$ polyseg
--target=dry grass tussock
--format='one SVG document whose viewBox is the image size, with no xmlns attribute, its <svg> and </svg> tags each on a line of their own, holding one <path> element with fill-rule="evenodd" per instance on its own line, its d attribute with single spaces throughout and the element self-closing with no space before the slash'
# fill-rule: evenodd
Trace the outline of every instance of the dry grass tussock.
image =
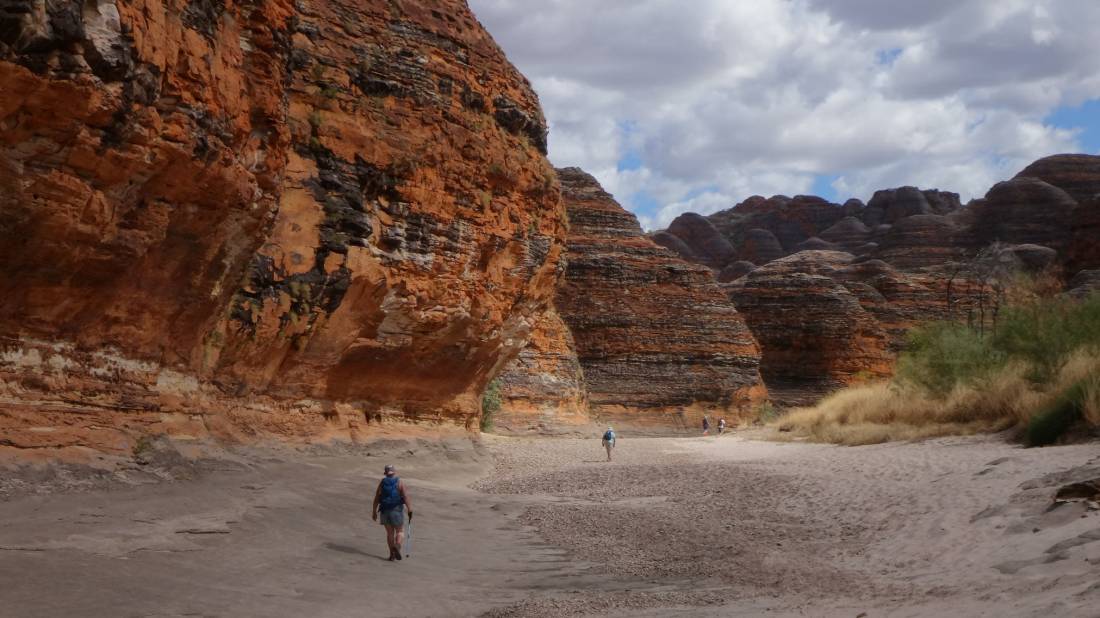
<svg viewBox="0 0 1100 618">
<path fill-rule="evenodd" d="M 814 407 L 796 409 L 770 424 L 780 430 L 780 439 L 802 438 L 817 441 L 850 445 L 861 445 L 945 436 L 997 432 L 1015 428 L 1025 428 L 1038 415 L 1051 408 L 1072 389 L 1079 389 L 1080 416 L 1089 425 L 1100 428 L 1100 352 L 1093 349 L 1080 349 L 1073 353 L 1051 379 L 1039 385 L 1028 377 L 1032 370 L 1026 362 L 1012 362 L 991 373 L 979 382 L 957 385 L 944 396 L 898 381 L 876 383 L 849 388 L 833 394 Z"/>
</svg>

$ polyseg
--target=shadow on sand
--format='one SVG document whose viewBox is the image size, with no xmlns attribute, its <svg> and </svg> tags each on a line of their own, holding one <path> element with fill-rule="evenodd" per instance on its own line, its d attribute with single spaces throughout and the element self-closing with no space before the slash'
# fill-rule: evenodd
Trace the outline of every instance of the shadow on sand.
<svg viewBox="0 0 1100 618">
<path fill-rule="evenodd" d="M 325 548 L 347 554 L 352 554 L 366 557 L 375 558 L 385 561 L 389 558 L 378 554 L 368 553 L 355 547 L 330 542 L 323 544 Z"/>
</svg>

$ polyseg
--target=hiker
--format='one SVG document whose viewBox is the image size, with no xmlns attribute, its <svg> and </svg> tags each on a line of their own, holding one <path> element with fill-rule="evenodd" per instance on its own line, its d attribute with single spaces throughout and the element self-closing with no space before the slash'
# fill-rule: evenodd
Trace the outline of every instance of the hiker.
<svg viewBox="0 0 1100 618">
<path fill-rule="evenodd" d="M 726 428 L 726 420 L 722 417 L 719 422 L 718 429 L 720 435 L 723 434 Z"/>
<path fill-rule="evenodd" d="M 395 467 L 389 464 L 384 467 L 384 477 L 379 484 L 373 503 L 372 512 L 372 520 L 378 521 L 381 513 L 381 523 L 385 527 L 390 554 L 389 561 L 401 560 L 401 546 L 404 540 L 404 510 L 407 509 L 410 523 L 413 513 L 404 483 L 396 475 Z"/>
<path fill-rule="evenodd" d="M 708 416 L 704 415 L 702 420 L 703 434 L 705 436 L 709 435 L 709 431 L 710 423 Z"/>
<path fill-rule="evenodd" d="M 615 445 L 616 437 L 612 427 L 608 426 L 604 434 L 603 433 L 602 443 L 606 450 L 607 454 L 607 460 L 611 462 L 612 456 L 612 450 Z"/>
</svg>

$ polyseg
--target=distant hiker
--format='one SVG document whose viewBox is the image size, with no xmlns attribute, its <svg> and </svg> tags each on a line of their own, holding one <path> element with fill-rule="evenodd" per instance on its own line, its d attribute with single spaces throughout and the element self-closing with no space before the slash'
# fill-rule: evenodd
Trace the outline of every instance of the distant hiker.
<svg viewBox="0 0 1100 618">
<path fill-rule="evenodd" d="M 702 420 L 703 434 L 705 436 L 709 435 L 710 422 L 708 417 L 705 414 Z"/>
<path fill-rule="evenodd" d="M 411 522 L 413 513 L 404 483 L 396 475 L 394 465 L 385 465 L 384 470 L 384 477 L 379 484 L 373 503 L 372 512 L 372 520 L 377 521 L 381 512 L 381 523 L 385 527 L 390 554 L 389 561 L 401 560 L 401 546 L 404 540 L 404 511 L 407 507 L 409 521 Z"/>
<path fill-rule="evenodd" d="M 602 443 L 607 453 L 607 460 L 611 462 L 612 456 L 612 451 L 615 445 L 616 437 L 612 427 L 608 426 L 602 437 Z"/>
<path fill-rule="evenodd" d="M 718 428 L 719 434 L 723 434 L 725 430 L 727 425 L 726 421 L 723 417 L 719 422 Z"/>
</svg>

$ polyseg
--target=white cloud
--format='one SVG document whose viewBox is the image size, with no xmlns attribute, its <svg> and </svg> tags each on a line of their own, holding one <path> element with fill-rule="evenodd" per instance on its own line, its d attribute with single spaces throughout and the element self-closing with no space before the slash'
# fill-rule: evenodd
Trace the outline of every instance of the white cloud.
<svg viewBox="0 0 1100 618">
<path fill-rule="evenodd" d="M 1074 132 L 1043 125 L 1042 118 L 1055 107 L 1100 97 L 1100 41 L 1092 27 L 1100 21 L 1100 3 L 1093 0 L 928 0 L 900 3 L 866 0 L 693 0 L 689 10 L 681 0 L 470 0 L 476 14 L 538 90 L 551 125 L 551 159 L 558 165 L 577 165 L 591 172 L 647 225 L 660 228 L 686 209 L 711 213 L 754 194 L 807 193 L 817 176 L 835 176 L 838 193 L 867 199 L 874 190 L 909 183 L 961 192 L 967 200 L 1040 156 L 1078 149 Z M 617 164 L 630 152 L 640 156 L 642 167 L 621 172 Z M 643 192 L 658 203 L 656 208 L 634 199 Z"/>
</svg>

